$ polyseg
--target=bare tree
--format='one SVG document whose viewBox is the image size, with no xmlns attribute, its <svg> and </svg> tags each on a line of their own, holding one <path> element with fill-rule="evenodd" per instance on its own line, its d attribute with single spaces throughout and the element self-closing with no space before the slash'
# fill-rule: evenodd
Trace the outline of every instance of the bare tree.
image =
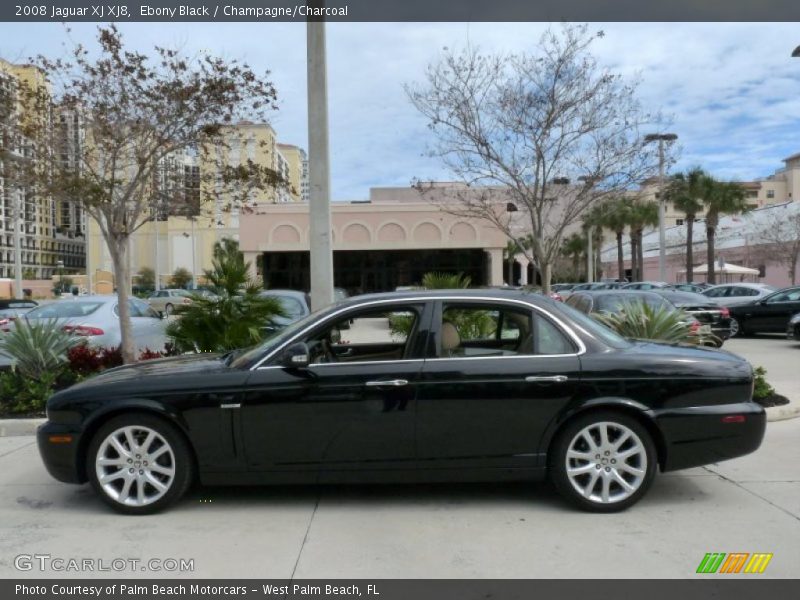
<svg viewBox="0 0 800 600">
<path fill-rule="evenodd" d="M 762 252 L 765 257 L 786 267 L 792 285 L 795 285 L 797 277 L 797 267 L 800 260 L 800 207 L 795 203 L 788 203 L 782 207 L 772 207 L 764 225 L 756 233 L 755 242 L 766 246 Z"/>
<path fill-rule="evenodd" d="M 457 52 L 446 49 L 440 60 L 428 66 L 424 83 L 405 85 L 410 101 L 428 121 L 437 141 L 430 154 L 439 158 L 467 186 L 463 189 L 438 188 L 417 184 L 422 193 L 453 214 L 488 220 L 516 241 L 523 235 L 532 235 L 529 258 L 539 267 L 545 289 L 549 289 L 552 267 L 559 254 L 565 230 L 579 220 L 583 212 L 598 199 L 618 195 L 655 171 L 655 151 L 644 146 L 640 127 L 657 122 L 657 117 L 644 111 L 636 98 L 637 82 L 627 82 L 620 76 L 600 67 L 590 52 L 592 41 L 603 34 L 589 35 L 586 26 L 564 25 L 558 30 L 545 32 L 534 53 L 487 55 L 471 48 Z M 515 212 L 506 211 L 510 202 Z"/>
<path fill-rule="evenodd" d="M 47 85 L 22 85 L 20 92 L 26 118 L 17 119 L 16 136 L 25 141 L 27 161 L 16 161 L 15 180 L 25 180 L 41 194 L 77 201 L 98 225 L 113 261 L 118 298 L 124 361 L 135 361 L 129 306 L 129 242 L 132 235 L 147 222 L 165 213 L 196 217 L 202 206 L 213 205 L 212 213 L 227 210 L 251 197 L 254 189 L 266 189 L 281 184 L 280 176 L 268 166 L 250 160 L 235 162 L 228 161 L 233 126 L 241 119 L 266 120 L 266 113 L 275 108 L 276 93 L 272 84 L 245 64 L 205 55 L 186 56 L 178 50 L 156 47 L 151 56 L 124 48 L 122 34 L 113 26 L 98 28 L 99 50 L 90 52 L 78 43 L 64 59 L 31 58 L 46 79 Z M 188 186 L 180 157 L 188 153 L 197 154 L 200 167 L 194 184 Z M 63 131 L 63 117 L 80 119 L 86 137 L 77 145 Z M 178 165 L 174 168 L 165 167 L 171 161 Z"/>
</svg>

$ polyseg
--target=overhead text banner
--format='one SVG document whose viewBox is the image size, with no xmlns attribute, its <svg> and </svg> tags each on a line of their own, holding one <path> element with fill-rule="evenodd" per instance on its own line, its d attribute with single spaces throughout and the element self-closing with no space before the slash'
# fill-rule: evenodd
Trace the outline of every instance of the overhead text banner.
<svg viewBox="0 0 800 600">
<path fill-rule="evenodd" d="M 677 21 L 800 21 L 800 2 L 794 0 L 525 0 L 370 0 L 308 0 L 304 3 L 291 0 L 239 0 L 227 3 L 204 0 L 157 0 L 143 1 L 63 0 L 31 2 L 4 0 L 0 4 L 0 21 L 13 22 L 35 21 L 78 22 L 110 21 L 121 22 L 213 21 L 228 22 L 286 22 L 324 19 L 333 22 L 366 22 L 461 21 L 465 22 L 564 21 L 612 22 Z"/>
</svg>

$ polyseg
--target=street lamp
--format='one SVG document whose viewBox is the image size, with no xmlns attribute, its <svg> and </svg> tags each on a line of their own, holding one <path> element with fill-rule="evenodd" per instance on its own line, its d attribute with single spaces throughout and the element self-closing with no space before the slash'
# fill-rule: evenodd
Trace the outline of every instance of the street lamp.
<svg viewBox="0 0 800 600">
<path fill-rule="evenodd" d="M 62 295 L 64 292 L 64 284 L 63 280 L 64 276 L 64 264 L 63 260 L 58 260 L 56 264 L 59 272 L 59 295 Z"/>
<path fill-rule="evenodd" d="M 678 136 L 673 133 L 664 133 L 660 134 L 649 134 L 645 136 L 645 143 L 657 141 L 659 145 L 658 149 L 659 155 L 659 192 L 658 196 L 659 218 L 659 281 L 666 281 L 666 254 L 665 247 L 666 243 L 665 236 L 665 212 L 664 183 L 664 169 L 665 165 L 664 148 L 664 142 L 674 142 Z M 643 266 L 640 267 L 643 273 Z"/>
</svg>

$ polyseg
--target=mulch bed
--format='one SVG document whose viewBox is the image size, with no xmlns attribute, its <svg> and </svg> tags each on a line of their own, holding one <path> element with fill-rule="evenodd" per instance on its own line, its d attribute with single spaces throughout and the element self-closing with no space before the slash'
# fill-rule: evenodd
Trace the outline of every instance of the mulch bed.
<svg viewBox="0 0 800 600">
<path fill-rule="evenodd" d="M 774 394 L 762 399 L 753 398 L 756 402 L 765 407 L 770 407 L 781 406 L 786 405 L 790 403 L 789 399 L 782 395 L 778 394 Z"/>
</svg>

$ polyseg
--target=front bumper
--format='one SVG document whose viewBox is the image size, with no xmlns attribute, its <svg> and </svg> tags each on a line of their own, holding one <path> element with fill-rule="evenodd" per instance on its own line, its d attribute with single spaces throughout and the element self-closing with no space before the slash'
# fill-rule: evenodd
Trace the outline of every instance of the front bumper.
<svg viewBox="0 0 800 600">
<path fill-rule="evenodd" d="M 80 433 L 72 427 L 47 421 L 37 429 L 37 442 L 40 454 L 47 470 L 55 479 L 68 483 L 82 483 L 87 480 L 79 467 Z M 68 437 L 70 441 L 64 441 Z"/>
<path fill-rule="evenodd" d="M 766 413 L 763 407 L 753 401 L 741 403 L 676 409 L 665 409 L 656 413 L 655 418 L 664 438 L 665 459 L 662 470 L 669 471 L 705 465 L 742 456 L 754 452 L 761 445 L 766 427 Z"/>
</svg>

